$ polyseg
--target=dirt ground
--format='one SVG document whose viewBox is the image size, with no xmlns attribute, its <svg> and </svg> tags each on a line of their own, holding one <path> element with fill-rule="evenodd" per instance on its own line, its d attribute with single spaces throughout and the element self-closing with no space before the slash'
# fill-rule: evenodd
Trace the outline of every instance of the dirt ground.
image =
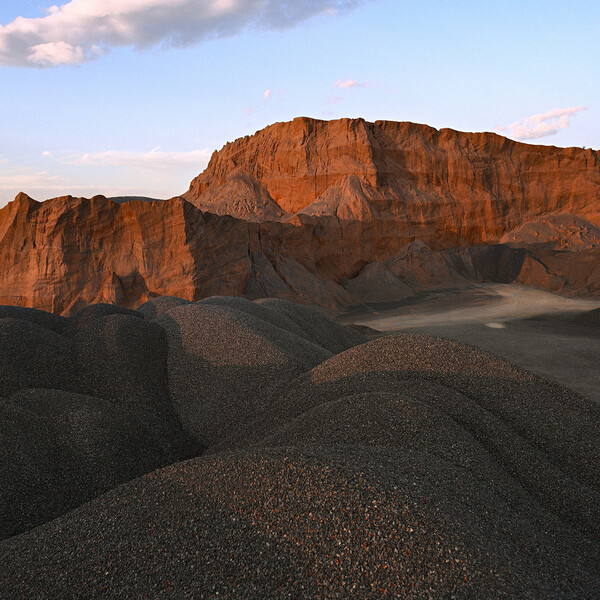
<svg viewBox="0 0 600 600">
<path fill-rule="evenodd" d="M 464 287 L 423 292 L 396 304 L 362 306 L 351 310 L 338 318 L 341 322 L 367 326 L 382 333 L 413 332 L 448 337 L 495 353 L 537 374 L 558 382 L 600 403 L 600 327 L 581 322 L 579 316 L 600 306 L 600 300 L 574 299 L 521 285 L 479 284 Z"/>
</svg>

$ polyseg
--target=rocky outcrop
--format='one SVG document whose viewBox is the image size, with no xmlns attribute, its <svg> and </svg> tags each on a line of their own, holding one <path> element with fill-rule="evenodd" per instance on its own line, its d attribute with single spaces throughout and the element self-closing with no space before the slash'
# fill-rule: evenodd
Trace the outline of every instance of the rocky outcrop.
<svg viewBox="0 0 600 600">
<path fill-rule="evenodd" d="M 382 121 L 370 123 L 360 119 L 344 119 L 330 122 L 299 118 L 291 122 L 272 125 L 252 136 L 239 139 L 214 154 L 207 169 L 193 181 L 184 197 L 203 209 L 208 208 L 206 201 L 227 184 L 232 173 L 240 171 L 257 180 L 285 213 L 328 215 L 342 219 L 368 221 L 378 218 L 395 224 L 394 234 L 409 241 L 420 239 L 434 249 L 499 242 L 503 235 L 527 222 L 552 213 L 567 213 L 582 216 L 593 223 L 600 224 L 600 153 L 590 149 L 546 147 L 515 142 L 492 133 L 463 133 L 448 129 L 439 130 L 423 125 Z M 228 214 L 244 218 L 233 205 Z"/>
<path fill-rule="evenodd" d="M 134 308 L 155 295 L 173 295 L 193 301 L 211 295 L 247 296 L 252 298 L 277 297 L 335 309 L 354 303 L 350 294 L 335 281 L 344 265 L 356 274 L 369 260 L 369 254 L 354 253 L 360 269 L 351 260 L 337 261 L 345 253 L 344 244 L 339 244 L 339 222 L 333 229 L 311 223 L 304 225 L 270 222 L 258 223 L 205 213 L 181 197 L 159 202 L 132 201 L 120 205 L 100 195 L 91 199 L 64 197 L 41 203 L 21 194 L 0 212 L 0 304 L 33 307 L 68 315 L 91 303 L 107 303 Z"/>
<path fill-rule="evenodd" d="M 69 314 L 91 303 L 105 302 L 130 307 L 136 306 L 154 295 L 168 294 L 190 299 L 202 297 L 207 290 L 218 289 L 225 293 L 242 293 L 250 264 L 248 253 L 248 225 L 244 222 L 203 213 L 179 197 L 163 202 L 128 202 L 120 205 L 101 196 L 90 199 L 66 197 L 39 203 L 22 194 L 0 211 L 0 303 L 36 307 L 55 312 Z"/>
<path fill-rule="evenodd" d="M 350 294 L 355 301 L 368 304 L 394 302 L 400 301 L 412 295 L 414 290 L 406 284 L 403 280 L 397 277 L 383 264 L 378 262 L 370 263 L 357 277 L 344 282 L 344 287 Z"/>
<path fill-rule="evenodd" d="M 353 304 L 393 301 L 426 287 L 457 284 L 466 280 L 517 281 L 566 293 L 600 295 L 600 156 L 598 151 L 523 145 L 489 133 L 469 134 L 406 123 L 298 119 L 277 125 L 227 145 L 214 154 L 206 171 L 194 180 L 186 195 L 168 200 L 61 197 L 41 203 L 22 194 L 0 211 L 0 303 L 70 314 L 91 303 L 110 303 L 132 308 L 159 294 L 194 300 L 213 295 L 282 298 L 337 310 Z"/>
</svg>

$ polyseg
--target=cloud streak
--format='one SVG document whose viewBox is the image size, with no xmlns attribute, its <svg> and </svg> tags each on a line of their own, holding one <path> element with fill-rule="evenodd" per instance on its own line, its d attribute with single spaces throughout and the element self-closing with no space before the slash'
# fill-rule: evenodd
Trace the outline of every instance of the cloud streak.
<svg viewBox="0 0 600 600">
<path fill-rule="evenodd" d="M 494 130 L 512 138 L 519 140 L 525 140 L 538 139 L 542 137 L 552 136 L 565 129 L 570 126 L 570 117 L 581 111 L 586 110 L 586 105 L 566 108 L 558 108 L 542 113 L 534 115 L 505 127 L 498 127 Z"/>
<path fill-rule="evenodd" d="M 156 46 L 173 47 L 185 47 L 211 39 L 236 35 L 249 29 L 270 30 L 291 28 L 308 19 L 321 15 L 335 16 L 353 9 L 366 0 L 72 0 L 60 6 L 45 8 L 45 16 L 37 18 L 19 18 L 0 28 L 0 66 L 32 67 L 43 68 L 82 63 L 96 58 L 116 47 L 131 46 L 139 49 Z"/>
<path fill-rule="evenodd" d="M 211 151 L 207 149 L 196 150 L 188 152 L 166 152 L 157 147 L 148 152 L 108 151 L 97 153 L 91 153 L 73 154 L 65 156 L 57 157 L 48 151 L 43 152 L 44 157 L 53 159 L 62 164 L 69 165 L 99 167 L 116 167 L 131 168 L 146 171 L 188 169 L 194 167 L 201 169 L 207 165 L 211 155 Z"/>
</svg>

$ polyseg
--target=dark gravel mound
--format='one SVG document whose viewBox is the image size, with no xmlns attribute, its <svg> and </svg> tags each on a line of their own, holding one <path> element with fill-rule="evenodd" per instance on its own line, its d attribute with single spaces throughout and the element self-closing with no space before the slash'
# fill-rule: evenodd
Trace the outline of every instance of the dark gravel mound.
<svg viewBox="0 0 600 600">
<path fill-rule="evenodd" d="M 323 363 L 274 396 L 261 414 L 234 438 L 227 441 L 230 448 L 266 443 L 280 427 L 289 427 L 292 419 L 300 418 L 311 409 L 352 395 L 395 392 L 416 400 L 452 418 L 471 436 L 478 440 L 518 482 L 550 510 L 559 514 L 581 530 L 600 532 L 600 456 L 596 450 L 600 445 L 600 407 L 555 384 L 531 374 L 491 354 L 447 340 L 426 336 L 400 335 L 380 339 L 349 350 Z M 340 423 L 346 413 L 340 411 Z"/>
<path fill-rule="evenodd" d="M 215 305 L 237 310 L 251 315 L 299 337 L 310 339 L 303 330 L 291 319 L 284 314 L 278 311 L 272 310 L 257 303 L 244 298 L 221 296 L 215 296 L 198 301 L 197 304 L 206 304 Z"/>
<path fill-rule="evenodd" d="M 196 303 L 159 300 L 134 314 L 97 314 L 70 339 L 20 319 L 0 319 L 1 384 L 6 400 L 0 400 L 0 507 L 5 535 L 23 532 L 0 543 L 0 598 L 407 598 L 599 600 L 600 583 L 600 406 L 483 350 L 420 334 L 384 337 L 365 343 L 361 333 L 334 323 L 315 310 L 283 301 L 216 298 Z M 59 391 L 25 390 L 35 380 L 44 388 L 60 385 L 101 396 L 97 398 Z"/>
<path fill-rule="evenodd" d="M 77 354 L 77 362 L 83 393 L 113 401 L 119 404 L 146 409 L 154 413 L 174 416 L 169 394 L 167 378 L 167 338 L 164 330 L 154 323 L 124 314 L 113 314 L 93 321 L 73 338 Z"/>
<path fill-rule="evenodd" d="M 78 391 L 78 380 L 75 368 L 75 356 L 72 343 L 62 336 L 33 322 L 12 318 L 1 318 L 0 323 L 0 397 L 5 397 L 19 390 L 36 387 L 59 389 L 69 391 Z"/>
<path fill-rule="evenodd" d="M 280 385 L 300 375 L 332 355 L 321 347 L 272 325 L 245 312 L 221 306 L 206 304 L 190 304 L 173 309 L 156 321 L 167 331 L 168 345 L 169 386 L 173 404 L 186 430 L 208 447 L 217 443 L 255 415 L 272 387 Z"/>
<path fill-rule="evenodd" d="M 595 328 L 600 327 L 600 308 L 598 308 L 578 316 L 575 320 L 575 322 L 581 325 L 584 325 Z"/>
<path fill-rule="evenodd" d="M 66 590 L 74 596 L 102 597 L 227 598 L 435 598 L 485 599 L 596 598 L 600 579 L 596 571 L 598 556 L 596 545 L 576 535 L 558 519 L 495 493 L 466 468 L 428 453 L 400 453 L 388 447 L 330 446 L 301 450 L 289 447 L 193 460 L 171 466 L 117 488 L 98 499 L 34 531 L 8 540 L 0 548 L 0 569 L 7 574 L 3 592 L 28 597 L 63 597 Z"/>
<path fill-rule="evenodd" d="M 152 298 L 137 308 L 136 310 L 141 313 L 146 319 L 153 320 L 172 309 L 183 305 L 190 304 L 189 301 L 181 298 L 170 296 L 160 296 L 158 297 Z"/>
<path fill-rule="evenodd" d="M 298 326 L 310 340 L 335 354 L 342 352 L 353 346 L 364 343 L 368 338 L 358 331 L 334 322 L 317 310 L 306 306 L 280 299 L 260 299 L 255 301 L 258 305 L 286 316 Z"/>
<path fill-rule="evenodd" d="M 24 320 L 44 328 L 60 334 L 64 333 L 69 323 L 68 319 L 59 315 L 31 308 L 11 306 L 0 306 L 0 319 L 8 318 Z"/>
<path fill-rule="evenodd" d="M 100 303 L 98 304 L 90 305 L 80 310 L 69 318 L 69 324 L 66 333 L 69 335 L 74 335 L 85 328 L 93 321 L 107 316 L 116 314 L 127 315 L 139 318 L 144 318 L 137 311 L 110 304 Z"/>
<path fill-rule="evenodd" d="M 37 526 L 82 504 L 119 484 L 193 454 L 189 441 L 175 429 L 166 425 L 162 419 L 100 399 L 61 391 L 35 389 L 20 392 L 0 401 L 0 481 L 0 538 L 5 538 Z"/>
</svg>

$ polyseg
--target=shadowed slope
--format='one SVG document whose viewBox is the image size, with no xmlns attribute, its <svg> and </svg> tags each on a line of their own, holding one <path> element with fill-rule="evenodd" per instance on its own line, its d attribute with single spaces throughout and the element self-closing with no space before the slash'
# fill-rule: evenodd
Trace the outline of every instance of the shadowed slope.
<svg viewBox="0 0 600 600">
<path fill-rule="evenodd" d="M 81 378 L 113 399 L 91 398 L 55 390 L 23 390 L 0 404 L 5 414 L 6 478 L 7 520 L 23 530 L 86 500 L 90 501 L 45 524 L 0 542 L 0 597 L 130 596 L 266 598 L 416 598 L 596 600 L 600 582 L 600 511 L 600 407 L 566 389 L 527 372 L 494 355 L 444 339 L 418 335 L 399 335 L 361 344 L 365 337 L 303 306 L 280 300 L 249 301 L 222 297 L 182 305 L 169 298 L 159 318 L 150 322 L 161 302 L 143 308 L 150 320 L 115 314 L 97 318 L 73 338 L 73 353 L 84 338 L 93 349 L 86 364 L 98 370 Z M 170 401 L 185 430 L 209 447 L 206 454 L 180 462 L 182 431 L 146 410 L 118 404 L 118 385 L 127 404 L 146 406 L 144 396 L 159 404 L 162 395 L 151 391 L 154 376 L 168 386 Z M 147 375 L 109 381 L 108 374 L 121 361 Z M 67 481 L 64 503 L 56 509 L 58 481 Z M 91 499 L 102 490 L 150 469 L 149 473 Z M 140 387 L 141 397 L 130 396 L 133 384 Z M 173 465 L 160 464 L 171 451 Z"/>
</svg>

